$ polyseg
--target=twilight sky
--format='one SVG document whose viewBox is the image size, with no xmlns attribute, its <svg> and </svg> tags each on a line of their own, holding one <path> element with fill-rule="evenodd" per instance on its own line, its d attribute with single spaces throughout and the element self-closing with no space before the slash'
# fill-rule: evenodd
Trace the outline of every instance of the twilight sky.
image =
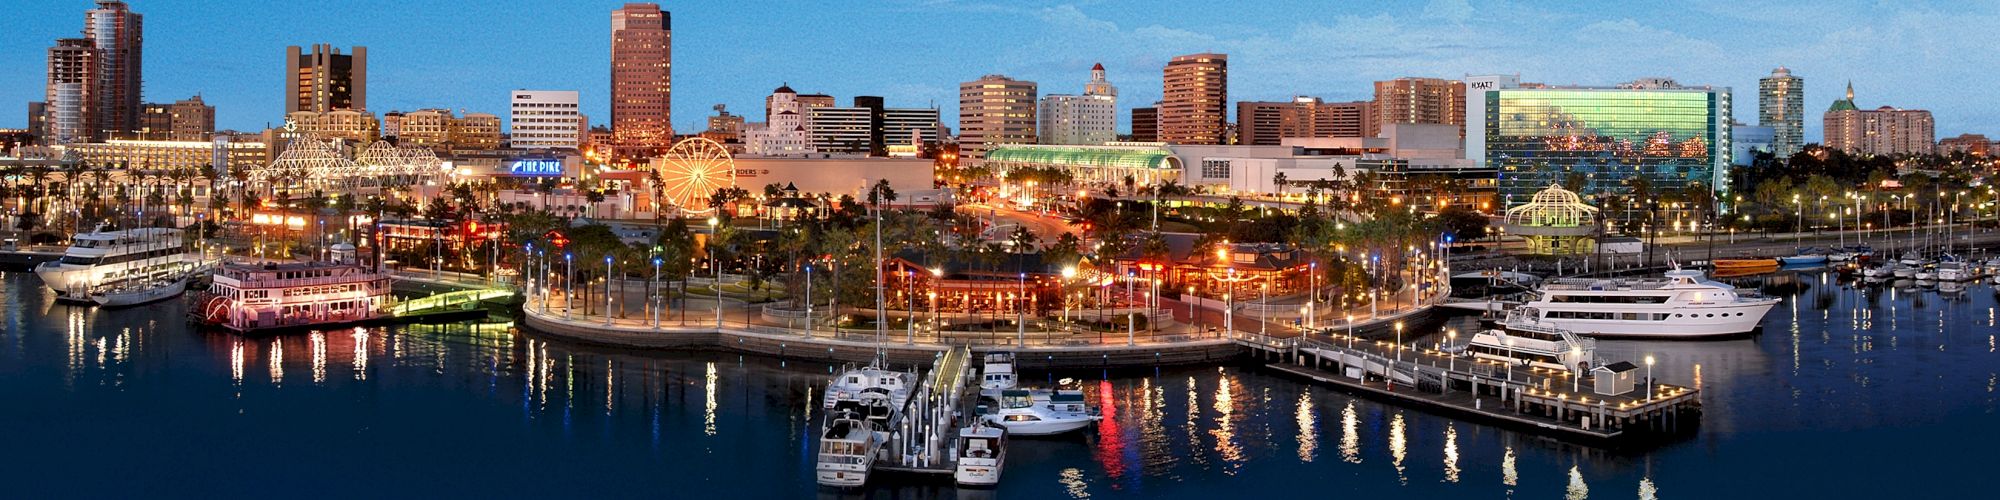
<svg viewBox="0 0 2000 500">
<path fill-rule="evenodd" d="M 1940 139 L 1966 132 L 2000 136 L 2000 92 L 1990 91 L 2000 60 L 1990 38 L 2000 23 L 2000 2 L 1938 0 L 1785 2 L 1753 0 L 1682 0 L 1659 2 L 1449 0 L 1411 1 L 1128 1 L 838 0 L 722 1 L 661 1 L 673 15 L 674 123 L 681 132 L 699 131 L 718 102 L 738 114 L 761 116 L 762 98 L 783 82 L 803 92 L 834 94 L 844 105 L 855 95 L 883 95 L 891 107 L 939 106 L 956 130 L 956 84 L 991 72 L 1039 82 L 1041 93 L 1080 93 L 1092 63 L 1102 61 L 1120 92 L 1121 131 L 1129 109 L 1159 99 L 1161 66 L 1173 55 L 1206 51 L 1229 53 L 1231 100 L 1278 100 L 1301 94 L 1341 101 L 1372 98 L 1371 81 L 1402 76 L 1460 77 L 1470 74 L 1519 73 L 1524 81 L 1602 86 L 1645 76 L 1672 76 L 1682 83 L 1734 87 L 1737 119 L 1754 125 L 1756 80 L 1782 64 L 1807 80 L 1807 139 L 1820 140 L 1818 116 L 1852 79 L 1861 108 L 1888 105 L 1932 110 Z M 579 89 L 593 124 L 607 123 L 609 12 L 622 1 L 492 0 L 475 2 L 178 0 L 127 0 L 145 19 L 145 99 L 164 103 L 199 93 L 218 109 L 218 127 L 247 130 L 282 121 L 283 47 L 316 43 L 369 46 L 371 112 L 442 107 L 506 115 L 509 89 Z M 9 6 L 0 39 L 0 128 L 25 126 L 25 102 L 42 99 L 47 49 L 56 38 L 78 36 L 89 0 L 34 0 Z"/>
</svg>

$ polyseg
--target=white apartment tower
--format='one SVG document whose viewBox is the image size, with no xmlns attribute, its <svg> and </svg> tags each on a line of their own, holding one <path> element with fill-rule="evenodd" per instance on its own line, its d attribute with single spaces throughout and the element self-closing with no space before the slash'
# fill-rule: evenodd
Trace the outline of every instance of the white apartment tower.
<svg viewBox="0 0 2000 500">
<path fill-rule="evenodd" d="M 554 90 L 517 90 L 512 92 L 510 124 L 511 146 L 520 149 L 543 149 L 556 148 L 577 149 L 587 133 L 585 117 L 579 113 L 579 92 Z"/>
<path fill-rule="evenodd" d="M 1040 107 L 1039 137 L 1042 144 L 1059 145 L 1099 145 L 1116 140 L 1116 88 L 1107 81 L 1102 63 L 1093 66 L 1091 80 L 1087 83 L 1083 95 L 1048 95 L 1041 100 Z"/>
</svg>

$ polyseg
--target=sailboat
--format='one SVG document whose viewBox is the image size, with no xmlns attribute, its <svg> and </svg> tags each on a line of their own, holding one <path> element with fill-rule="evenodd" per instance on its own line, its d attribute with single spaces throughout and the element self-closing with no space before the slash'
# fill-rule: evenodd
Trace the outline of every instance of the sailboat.
<svg viewBox="0 0 2000 500">
<path fill-rule="evenodd" d="M 92 289 L 88 295 L 90 301 L 104 307 L 125 307 L 155 302 L 179 296 L 193 279 L 198 266 L 184 258 L 181 252 L 182 238 L 164 239 L 152 238 L 140 244 L 155 251 L 146 252 L 137 264 L 126 268 L 117 281 L 102 284 Z"/>
</svg>

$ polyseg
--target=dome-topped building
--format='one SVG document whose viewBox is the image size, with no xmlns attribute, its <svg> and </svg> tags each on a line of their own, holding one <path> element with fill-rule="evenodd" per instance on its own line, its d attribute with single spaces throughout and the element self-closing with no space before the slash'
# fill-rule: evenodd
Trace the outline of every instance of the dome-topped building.
<svg viewBox="0 0 2000 500">
<path fill-rule="evenodd" d="M 1552 183 L 1548 188 L 1534 194 L 1529 203 L 1509 208 L 1500 225 L 1505 232 L 1521 237 L 1528 243 L 1529 253 L 1544 254 L 1573 254 L 1587 252 L 1594 246 L 1598 209 L 1582 202 L 1580 195 Z"/>
</svg>

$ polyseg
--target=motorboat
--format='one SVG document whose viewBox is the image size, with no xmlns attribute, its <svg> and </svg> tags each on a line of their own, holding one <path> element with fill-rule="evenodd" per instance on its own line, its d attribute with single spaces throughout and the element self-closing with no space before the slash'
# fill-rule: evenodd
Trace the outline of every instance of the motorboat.
<svg viewBox="0 0 2000 500">
<path fill-rule="evenodd" d="M 1926 265 L 1916 270 L 1913 274 L 1914 279 L 1920 282 L 1935 281 L 1937 278 L 1937 267 L 1934 265 Z"/>
<path fill-rule="evenodd" d="M 1936 267 L 1934 272 L 1936 280 L 1947 282 L 1962 282 L 1970 280 L 1974 278 L 1973 271 L 1967 263 L 1956 261 L 1940 262 Z"/>
<path fill-rule="evenodd" d="M 1015 358 L 1012 352 L 990 352 L 984 356 L 983 360 L 980 387 L 982 391 L 1013 389 L 1018 383 L 1018 376 L 1015 370 Z"/>
<path fill-rule="evenodd" d="M 1519 366 L 1529 366 L 1553 370 L 1588 372 L 1595 358 L 1595 341 L 1564 330 L 1543 324 L 1535 320 L 1536 314 L 1529 307 L 1515 309 L 1498 327 L 1475 334 L 1464 347 L 1464 351 L 1476 359 L 1488 360 Z"/>
<path fill-rule="evenodd" d="M 1914 279 L 1919 270 L 1918 267 L 1906 264 L 1899 261 L 1893 264 L 1892 273 L 1894 277 L 1901 279 Z"/>
<path fill-rule="evenodd" d="M 1791 256 L 1779 257 L 1778 259 L 1783 265 L 1788 266 L 1815 265 L 1827 263 L 1829 259 L 1829 255 L 1817 249 L 1800 249 L 1798 254 Z"/>
<path fill-rule="evenodd" d="M 1078 393 L 1055 392 L 1046 394 L 1047 400 L 1037 396 L 1036 391 L 1012 389 L 1001 391 L 996 401 L 998 406 L 989 408 L 980 417 L 986 422 L 1005 427 L 1010 435 L 1037 436 L 1060 434 L 1082 429 L 1102 419 L 1101 414 L 1086 404 L 1082 394 Z"/>
<path fill-rule="evenodd" d="M 998 484 L 1005 463 L 1007 429 L 978 420 L 974 425 L 960 429 L 954 476 L 957 485 L 965 487 L 992 487 Z"/>
<path fill-rule="evenodd" d="M 182 230 L 177 228 L 139 228 L 119 231 L 107 225 L 100 225 L 88 233 L 76 234 L 60 259 L 43 263 L 34 268 L 35 273 L 54 293 L 57 301 L 80 302 L 93 302 L 90 294 L 95 288 L 148 273 L 150 269 L 176 263 L 193 263 L 199 260 L 198 255 L 185 250 Z"/>
<path fill-rule="evenodd" d="M 875 461 L 881 458 L 884 445 L 890 438 L 890 431 L 898 422 L 914 386 L 915 374 L 869 366 L 844 371 L 829 384 L 822 400 L 826 413 L 820 436 L 819 447 L 815 469 L 818 485 L 839 488 L 859 487 L 865 484 Z"/>
<path fill-rule="evenodd" d="M 1883 280 L 1894 276 L 1895 267 L 1888 265 L 1877 265 L 1873 266 L 1863 267 L 1861 272 L 1864 279 L 1875 280 Z"/>
<path fill-rule="evenodd" d="M 1548 281 L 1536 291 L 1538 298 L 1520 306 L 1533 313 L 1528 318 L 1534 323 L 1594 337 L 1660 337 L 1685 338 L 1742 334 L 1753 331 L 1779 299 L 1740 290 L 1727 284 L 1705 279 L 1699 270 L 1672 269 L 1659 279 L 1561 279 Z"/>
</svg>

